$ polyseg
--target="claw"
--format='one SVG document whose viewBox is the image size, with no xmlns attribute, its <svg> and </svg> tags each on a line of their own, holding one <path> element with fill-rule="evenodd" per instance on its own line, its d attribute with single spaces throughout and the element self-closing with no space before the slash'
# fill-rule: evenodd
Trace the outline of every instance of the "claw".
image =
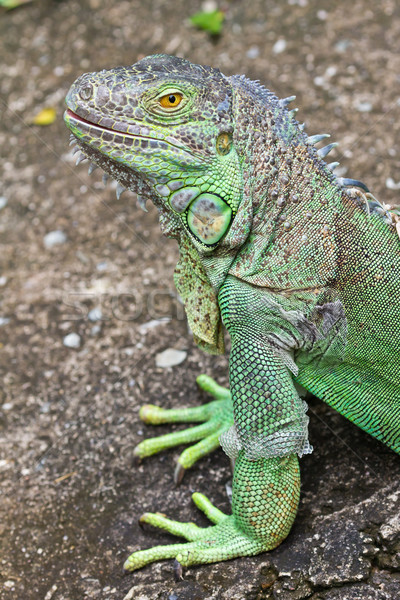
<svg viewBox="0 0 400 600">
<path fill-rule="evenodd" d="M 103 175 L 102 180 L 104 185 L 106 185 L 109 178 L 109 175 L 107 173 L 103 173 Z"/>
<path fill-rule="evenodd" d="M 175 485 L 177 485 L 178 486 L 181 482 L 184 476 L 186 469 L 178 462 L 175 468 L 173 477 Z"/>
<path fill-rule="evenodd" d="M 142 458 L 139 453 L 139 452 L 136 451 L 136 446 L 133 451 L 133 465 L 138 466 L 142 464 Z"/>
<path fill-rule="evenodd" d="M 149 529 L 152 528 L 148 526 L 146 518 L 147 517 L 149 513 L 143 513 L 139 518 L 137 522 L 141 530 L 145 531 L 149 531 Z"/>
<path fill-rule="evenodd" d="M 182 566 L 177 559 L 175 559 L 173 565 L 174 578 L 176 582 L 178 582 L 184 579 L 183 574 L 183 568 Z"/>
<path fill-rule="evenodd" d="M 144 404 L 146 405 L 142 405 L 139 411 L 139 417 L 144 423 L 149 424 L 159 424 L 164 423 L 161 416 L 164 410 L 160 407 L 155 405 Z M 134 454 L 141 456 L 137 452 L 137 446 L 134 450 Z"/>
</svg>

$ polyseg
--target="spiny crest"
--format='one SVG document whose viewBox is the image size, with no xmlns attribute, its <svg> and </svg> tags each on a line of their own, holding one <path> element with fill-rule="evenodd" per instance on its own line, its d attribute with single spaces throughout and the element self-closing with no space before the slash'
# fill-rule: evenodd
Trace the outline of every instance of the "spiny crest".
<svg viewBox="0 0 400 600">
<path fill-rule="evenodd" d="M 250 80 L 244 75 L 237 75 L 230 79 L 240 82 L 240 86 L 252 97 L 256 100 L 270 108 L 277 107 L 286 114 L 293 123 L 297 125 L 299 133 L 303 133 L 304 127 L 304 123 L 300 124 L 294 119 L 298 109 L 287 110 L 287 108 L 290 103 L 295 100 L 296 96 L 290 96 L 279 100 L 271 91 L 266 88 L 257 80 Z M 337 183 L 343 188 L 350 187 L 357 187 L 369 193 L 367 186 L 362 182 L 354 179 L 342 178 L 336 178 Z M 304 135 L 304 142 L 313 147 L 321 141 L 331 136 L 328 134 L 320 134 L 309 136 Z M 338 143 L 334 142 L 327 145 L 320 149 L 316 149 L 316 154 L 320 159 L 324 159 L 330 153 L 333 148 L 337 147 Z M 334 169 L 341 164 L 336 161 L 326 164 L 327 169 L 333 174 Z"/>
<path fill-rule="evenodd" d="M 251 80 L 242 75 L 236 75 L 230 78 L 230 80 L 234 87 L 241 89 L 244 94 L 254 101 L 256 104 L 261 105 L 259 111 L 257 111 L 257 117 L 262 116 L 264 106 L 265 112 L 265 119 L 270 118 L 273 122 L 272 128 L 274 132 L 284 143 L 289 144 L 293 143 L 298 144 L 304 142 L 305 136 L 295 117 L 298 109 L 288 110 L 288 106 L 295 98 L 295 96 L 279 99 L 275 94 L 265 87 L 257 80 Z"/>
<path fill-rule="evenodd" d="M 144 58 L 129 68 L 140 74 L 144 74 L 148 77 L 152 75 L 155 79 L 158 75 L 176 75 L 182 78 L 186 77 L 195 81 L 201 78 L 208 78 L 214 76 L 222 76 L 219 69 L 205 65 L 194 64 L 187 60 L 172 55 L 164 54 L 155 54 Z"/>
<path fill-rule="evenodd" d="M 378 214 L 384 221 L 388 225 L 395 228 L 398 236 L 400 239 L 400 211 L 392 208 L 392 206 L 379 201 L 368 189 L 365 185 L 356 180 L 347 179 L 348 185 L 348 192 L 351 197 L 356 200 L 359 206 L 365 210 L 369 216 L 372 214 Z M 358 187 L 351 187 L 350 182 L 355 182 Z"/>
<path fill-rule="evenodd" d="M 362 182 L 358 180 L 349 178 L 337 177 L 336 181 L 340 187 L 347 188 L 354 188 L 354 187 L 362 189 L 364 192 L 369 193 L 368 187 Z M 325 139 L 330 137 L 330 134 L 320 134 L 309 136 L 305 139 L 307 144 L 313 147 L 321 141 Z M 338 146 L 338 142 L 334 142 L 327 145 L 320 149 L 316 150 L 316 154 L 319 158 L 324 159 L 330 152 L 334 148 Z M 340 163 L 336 161 L 327 164 L 326 167 L 332 172 Z"/>
<path fill-rule="evenodd" d="M 233 82 L 237 82 L 244 91 L 256 100 L 266 105 L 270 106 L 271 104 L 278 105 L 279 100 L 271 91 L 266 88 L 257 80 L 252 80 L 248 78 L 243 74 L 241 75 L 235 75 L 230 78 Z"/>
</svg>

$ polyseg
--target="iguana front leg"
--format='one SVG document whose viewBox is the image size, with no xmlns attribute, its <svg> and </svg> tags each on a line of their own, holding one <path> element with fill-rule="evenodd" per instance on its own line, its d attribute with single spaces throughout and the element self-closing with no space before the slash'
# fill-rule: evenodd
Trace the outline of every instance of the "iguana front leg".
<svg viewBox="0 0 400 600">
<path fill-rule="evenodd" d="M 299 498 L 300 480 L 297 456 L 307 443 L 307 421 L 302 403 L 298 396 L 289 372 L 267 344 L 263 344 L 255 331 L 245 326 L 241 318 L 232 320 L 227 318 L 226 323 L 232 338 L 232 349 L 230 359 L 230 380 L 235 419 L 235 428 L 223 436 L 223 446 L 232 457 L 236 458 L 233 482 L 232 515 L 223 515 L 206 501 L 206 507 L 212 515 L 216 514 L 218 522 L 213 526 L 201 529 L 192 524 L 183 524 L 163 518 L 156 514 L 146 514 L 141 520 L 190 540 L 188 544 L 177 544 L 136 552 L 127 559 L 124 567 L 128 570 L 135 570 L 155 560 L 175 557 L 183 566 L 226 560 L 239 556 L 252 555 L 274 548 L 288 535 L 296 514 Z"/>
<path fill-rule="evenodd" d="M 219 437 L 233 425 L 233 409 L 231 397 L 229 390 L 217 384 L 212 378 L 205 375 L 199 375 L 196 380 L 199 387 L 213 396 L 215 400 L 199 407 L 172 409 L 165 409 L 152 405 L 145 405 L 141 407 L 139 416 L 147 424 L 158 425 L 168 423 L 190 423 L 199 422 L 203 424 L 188 429 L 145 440 L 136 446 L 134 453 L 138 458 L 143 458 L 175 446 L 198 442 L 182 452 L 178 459 L 174 475 L 174 479 L 176 483 L 180 482 L 186 470 L 201 458 L 220 447 Z"/>
</svg>

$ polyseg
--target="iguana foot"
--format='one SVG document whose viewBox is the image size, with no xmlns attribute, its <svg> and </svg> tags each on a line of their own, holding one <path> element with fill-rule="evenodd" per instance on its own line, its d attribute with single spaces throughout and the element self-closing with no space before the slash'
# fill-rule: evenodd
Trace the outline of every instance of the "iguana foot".
<svg viewBox="0 0 400 600">
<path fill-rule="evenodd" d="M 178 563 L 184 567 L 192 565 L 209 563 L 232 559 L 241 556 L 247 556 L 256 554 L 268 549 L 264 544 L 245 535 L 236 525 L 234 516 L 225 514 L 215 507 L 203 494 L 195 493 L 191 496 L 198 508 L 203 511 L 214 525 L 202 528 L 193 523 L 182 523 L 171 520 L 159 513 L 145 513 L 140 519 L 140 523 L 147 523 L 164 530 L 174 535 L 185 538 L 190 543 L 181 543 L 155 547 L 145 550 L 135 552 L 129 556 L 124 565 L 125 571 L 134 571 L 154 561 L 175 558 Z"/>
<path fill-rule="evenodd" d="M 158 513 L 144 513 L 139 522 L 150 524 L 178 536 L 185 538 L 188 542 L 163 546 L 158 546 L 145 550 L 134 552 L 123 565 L 126 571 L 134 571 L 154 561 L 165 559 L 174 558 L 183 566 L 209 563 L 232 559 L 241 556 L 249 556 L 273 549 L 285 539 L 289 532 L 297 511 L 300 489 L 300 477 L 297 455 L 250 461 L 241 450 L 236 460 L 233 480 L 232 515 L 226 515 L 214 506 L 204 495 L 196 493 L 192 496 L 195 503 L 205 514 L 214 525 L 202 529 L 193 523 L 182 523 L 171 520 Z"/>
<path fill-rule="evenodd" d="M 233 425 L 233 411 L 230 390 L 220 386 L 210 377 L 206 375 L 199 375 L 196 380 L 199 387 L 213 396 L 215 400 L 202 406 L 190 408 L 166 409 L 152 405 L 144 405 L 140 410 L 139 416 L 147 424 L 157 425 L 166 423 L 189 422 L 201 422 L 202 424 L 188 429 L 145 440 L 136 446 L 134 452 L 135 456 L 142 458 L 182 444 L 198 443 L 183 451 L 179 458 L 175 470 L 174 479 L 176 483 L 180 482 L 186 470 L 202 457 L 219 447 L 219 436 Z"/>
</svg>

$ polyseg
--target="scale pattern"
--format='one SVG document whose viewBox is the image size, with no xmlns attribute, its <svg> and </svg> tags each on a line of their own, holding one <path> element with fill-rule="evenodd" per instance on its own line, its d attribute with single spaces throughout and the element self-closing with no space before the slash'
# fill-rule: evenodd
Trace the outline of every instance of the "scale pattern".
<svg viewBox="0 0 400 600">
<path fill-rule="evenodd" d="M 400 401 L 398 332 L 399 328 L 400 244 L 398 238 L 379 215 L 368 216 L 358 210 L 347 198 L 343 204 L 347 218 L 344 226 L 337 227 L 338 242 L 340 249 L 338 260 L 338 276 L 334 284 L 344 306 L 348 326 L 346 348 L 340 364 L 333 366 L 324 361 L 314 365 L 307 355 L 298 355 L 299 374 L 296 380 L 360 427 L 396 451 L 400 453 Z"/>
<path fill-rule="evenodd" d="M 300 323 L 305 323 L 305 317 L 298 311 L 293 314 L 288 313 L 293 322 L 285 321 L 283 308 L 274 311 L 269 308 L 276 303 L 271 295 L 265 293 L 260 296 L 259 291 L 229 276 L 219 295 L 219 302 L 224 323 L 230 334 L 232 345 L 230 357 L 230 382 L 232 395 L 235 399 L 234 408 L 235 425 L 220 438 L 221 444 L 231 458 L 236 458 L 238 451 L 243 447 L 249 460 L 256 460 L 261 457 L 283 456 L 296 453 L 300 456 L 313 450 L 308 442 L 308 418 L 305 414 L 306 406 L 298 396 L 290 371 L 286 365 L 285 354 L 289 357 L 296 338 L 303 342 L 303 333 L 299 331 Z"/>
</svg>

